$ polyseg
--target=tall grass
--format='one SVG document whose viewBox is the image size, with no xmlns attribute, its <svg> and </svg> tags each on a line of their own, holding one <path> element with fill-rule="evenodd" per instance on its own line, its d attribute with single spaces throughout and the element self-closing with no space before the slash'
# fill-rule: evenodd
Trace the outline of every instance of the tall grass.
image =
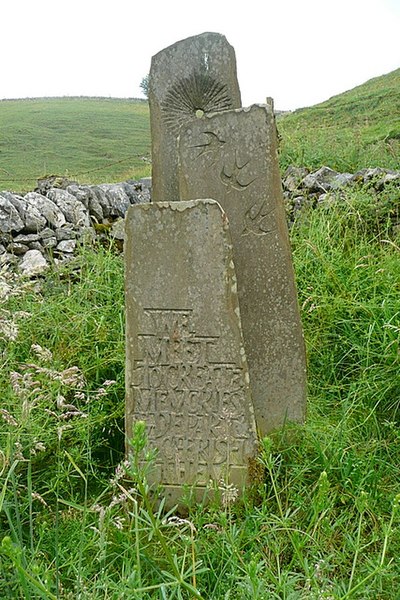
<svg viewBox="0 0 400 600">
<path fill-rule="evenodd" d="M 147 484 L 147 469 L 152 467 L 153 454 L 146 454 L 146 435 L 141 425 L 134 431 L 132 462 L 123 462 L 124 367 L 123 261 L 111 248 L 83 249 L 77 261 L 34 282 L 16 280 L 11 273 L 3 271 L 1 281 L 0 343 L 2 399 L 0 421 L 0 596 L 6 598 L 93 598 L 318 599 L 394 600 L 400 588 L 398 557 L 400 552 L 399 499 L 400 430 L 399 426 L 400 240 L 388 212 L 370 213 L 375 197 L 366 189 L 301 215 L 291 234 L 309 361 L 308 419 L 304 426 L 289 425 L 262 441 L 259 460 L 264 472 L 241 501 L 190 507 L 185 518 L 164 511 L 152 503 Z M 140 452 L 148 458 L 137 461 Z"/>
</svg>

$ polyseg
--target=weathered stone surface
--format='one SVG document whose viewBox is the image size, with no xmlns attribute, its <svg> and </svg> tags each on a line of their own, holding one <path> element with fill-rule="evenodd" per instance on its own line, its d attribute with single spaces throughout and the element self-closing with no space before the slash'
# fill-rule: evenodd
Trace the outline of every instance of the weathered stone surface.
<svg viewBox="0 0 400 600">
<path fill-rule="evenodd" d="M 126 411 L 126 431 L 129 439 L 135 420 L 147 421 L 150 445 L 159 449 L 153 481 L 166 485 L 167 507 L 178 501 L 184 484 L 195 486 L 196 497 L 202 497 L 210 480 L 225 480 L 241 489 L 247 478 L 248 462 L 254 455 L 256 448 L 256 433 L 248 382 L 248 373 L 242 338 L 231 244 L 226 216 L 216 202 L 209 200 L 202 201 L 158 203 L 134 206 L 128 210 L 126 221 L 126 312 L 127 316 Z"/>
<path fill-rule="evenodd" d="M 123 217 L 131 203 L 127 194 L 125 188 L 124 184 L 101 184 L 96 187 L 104 192 L 108 206 L 108 216 L 117 217 Z"/>
<path fill-rule="evenodd" d="M 308 174 L 304 179 L 302 183 L 304 187 L 312 191 L 321 192 L 325 192 L 331 189 L 332 182 L 336 179 L 339 173 L 326 166 L 324 166 L 315 172 Z"/>
<path fill-rule="evenodd" d="M 103 209 L 97 198 L 95 193 L 91 186 L 85 186 L 71 185 L 65 190 L 71 194 L 86 207 L 90 215 L 100 224 L 103 220 L 104 216 Z"/>
<path fill-rule="evenodd" d="M 304 167 L 297 167 L 290 165 L 286 170 L 283 176 L 283 184 L 286 189 L 292 192 L 296 191 L 300 186 L 302 180 L 309 174 L 309 170 Z"/>
<path fill-rule="evenodd" d="M 13 254 L 19 256 L 24 255 L 29 249 L 29 247 L 25 244 L 20 243 L 16 242 L 11 242 L 7 247 L 7 251 L 11 254 Z"/>
<path fill-rule="evenodd" d="M 57 251 L 61 252 L 70 253 L 74 252 L 76 245 L 76 241 L 71 239 L 69 240 L 64 240 L 60 241 L 56 247 Z"/>
<path fill-rule="evenodd" d="M 42 240 L 42 244 L 43 248 L 48 249 L 53 248 L 57 246 L 57 241 L 56 237 L 47 237 Z"/>
<path fill-rule="evenodd" d="M 42 273 L 48 266 L 46 259 L 43 256 L 40 251 L 36 250 L 28 250 L 24 256 L 19 266 L 21 273 L 27 276 L 33 276 Z"/>
<path fill-rule="evenodd" d="M 149 202 L 151 199 L 151 191 L 149 185 L 148 179 L 150 179 L 150 183 L 152 178 L 145 178 L 135 182 L 127 182 L 124 184 L 124 189 L 130 201 L 130 204 L 133 204 Z"/>
<path fill-rule="evenodd" d="M 50 227 L 47 227 L 41 231 L 39 236 L 40 238 L 40 239 L 44 240 L 55 236 L 55 232 L 54 230 L 49 228 Z"/>
<path fill-rule="evenodd" d="M 99 206 L 102 214 L 102 220 L 108 218 L 110 215 L 110 209 L 109 202 L 105 190 L 100 186 L 93 185 L 95 186 L 91 186 L 91 191 L 93 195 L 91 201 L 91 205 L 97 209 L 97 211 Z"/>
<path fill-rule="evenodd" d="M 196 197 L 214 197 L 228 214 L 232 235 L 235 266 L 238 280 L 238 292 L 244 338 L 257 424 L 262 435 L 282 425 L 286 419 L 300 421 L 304 420 L 306 401 L 306 367 L 304 343 L 300 318 L 278 165 L 276 132 L 272 107 L 256 105 L 250 108 L 208 115 L 180 130 L 180 177 L 181 199 L 186 200 Z"/>
<path fill-rule="evenodd" d="M 77 184 L 77 182 L 68 178 L 69 177 L 55 175 L 51 175 L 37 179 L 37 188 L 34 190 L 40 194 L 47 195 L 48 190 L 52 188 L 57 188 L 66 189 L 68 186 Z"/>
<path fill-rule="evenodd" d="M 24 199 L 28 205 L 28 206 L 32 206 L 38 210 L 41 215 L 45 218 L 49 225 L 55 228 L 61 227 L 65 224 L 66 220 L 64 215 L 55 203 L 46 197 L 39 194 L 35 192 L 30 192 L 25 195 Z"/>
<path fill-rule="evenodd" d="M 20 234 L 14 237 L 14 242 L 16 242 L 26 244 L 40 240 L 39 239 L 39 235 L 36 233 L 32 233 L 28 234 Z"/>
<path fill-rule="evenodd" d="M 71 240 L 76 238 L 77 234 L 75 230 L 69 225 L 66 226 L 55 230 L 55 235 L 58 242 L 65 240 Z"/>
<path fill-rule="evenodd" d="M 123 241 L 125 238 L 125 220 L 121 218 L 115 221 L 112 225 L 110 232 L 110 237 L 114 238 L 114 239 Z"/>
<path fill-rule="evenodd" d="M 0 193 L 0 232 L 7 233 L 13 231 L 17 232 L 23 229 L 24 224 L 17 210 L 9 199 Z"/>
<path fill-rule="evenodd" d="M 17 210 L 24 224 L 23 230 L 28 233 L 34 233 L 38 232 L 44 228 L 46 224 L 46 220 L 35 207 L 28 205 L 23 197 L 7 192 L 3 192 L 3 195 L 8 198 Z"/>
<path fill-rule="evenodd" d="M 68 222 L 78 226 L 90 226 L 90 220 L 88 212 L 83 203 L 78 200 L 66 190 L 56 188 L 52 188 L 47 193 L 47 197 L 57 205 L 64 215 Z"/>
<path fill-rule="evenodd" d="M 241 107 L 240 89 L 237 82 L 235 53 L 225 37 L 217 33 L 205 33 L 178 42 L 160 52 L 152 58 L 150 74 L 149 97 L 152 141 L 152 201 L 174 201 L 179 198 L 178 191 L 177 157 L 176 140 L 181 126 L 199 118 L 208 113 Z"/>
</svg>

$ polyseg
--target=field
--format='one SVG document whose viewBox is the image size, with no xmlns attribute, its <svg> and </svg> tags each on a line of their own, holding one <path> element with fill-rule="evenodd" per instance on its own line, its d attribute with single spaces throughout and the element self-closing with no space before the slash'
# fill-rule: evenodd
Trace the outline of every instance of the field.
<svg viewBox="0 0 400 600">
<path fill-rule="evenodd" d="M 350 190 L 339 199 L 302 212 L 290 233 L 308 357 L 308 413 L 305 425 L 289 425 L 261 441 L 259 461 L 264 473 L 253 481 L 245 499 L 235 502 L 225 481 L 219 484 L 220 505 L 188 506 L 187 515 L 165 514 L 151 503 L 146 477 L 153 458 L 146 450 L 146 432 L 139 424 L 131 441 L 136 461 L 124 463 L 124 346 L 123 259 L 111 242 L 108 247 L 82 247 L 74 262 L 33 281 L 19 280 L 9 269 L 0 270 L 0 390 L 0 597 L 16 599 L 91 599 L 318 600 L 395 600 L 400 598 L 400 409 L 400 228 L 393 224 L 400 207 L 399 188 L 392 185 L 377 194 L 372 184 Z M 332 147 L 320 138 L 312 152 L 320 157 L 319 164 L 305 158 L 305 165 L 332 165 Z M 291 125 L 285 125 L 283 156 L 297 156 L 301 139 L 290 148 Z M 318 132 L 318 111 L 306 127 Z M 309 135 L 304 136 L 303 156 L 310 156 Z M 373 165 L 387 166 L 384 152 Z M 10 162 L 7 167 L 14 175 L 21 168 Z M 360 155 L 352 170 L 364 165 Z M 302 115 L 284 117 L 282 123 Z"/>
<path fill-rule="evenodd" d="M 290 164 L 318 169 L 322 163 L 341 172 L 354 172 L 361 168 L 378 166 L 400 170 L 400 68 L 390 73 L 373 79 L 360 86 L 334 97 L 316 106 L 299 110 L 285 115 L 279 119 L 278 125 L 282 140 L 281 147 L 281 162 L 284 167 Z"/>
<path fill-rule="evenodd" d="M 12 191 L 28 191 L 35 188 L 37 178 L 49 175 L 61 175 L 86 183 L 114 182 L 149 176 L 150 140 L 149 111 L 147 102 L 138 100 L 121 100 L 101 98 L 54 98 L 50 99 L 10 100 L 0 102 L 0 189 L 8 189 Z"/>
<path fill-rule="evenodd" d="M 148 105 L 146 101 L 99 98 L 71 97 L 24 100 L 0 101 L 0 189 L 23 192 L 33 189 L 38 178 L 48 175 L 67 176 L 82 183 L 116 182 L 150 175 L 150 130 Z M 299 110 L 279 117 L 278 127 L 281 138 L 281 169 L 293 164 L 317 169 L 323 164 L 340 171 L 354 172 L 361 168 L 378 166 L 400 170 L 400 68 L 313 107 Z"/>
</svg>

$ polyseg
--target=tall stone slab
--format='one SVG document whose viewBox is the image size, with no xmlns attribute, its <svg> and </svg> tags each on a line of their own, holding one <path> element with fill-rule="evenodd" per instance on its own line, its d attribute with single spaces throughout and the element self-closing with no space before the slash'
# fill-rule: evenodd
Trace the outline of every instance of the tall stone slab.
<svg viewBox="0 0 400 600">
<path fill-rule="evenodd" d="M 152 59 L 149 83 L 149 98 L 152 144 L 152 201 L 174 201 L 178 199 L 177 151 L 176 144 L 180 126 L 202 117 L 204 113 L 237 108 L 241 106 L 240 92 L 236 72 L 236 62 L 234 50 L 223 35 L 216 33 L 204 33 L 178 42 L 156 54 Z"/>
<path fill-rule="evenodd" d="M 195 496 L 201 499 L 211 478 L 217 482 L 221 479 L 241 489 L 246 482 L 249 461 L 256 453 L 256 429 L 249 387 L 249 379 L 241 329 L 231 243 L 226 216 L 219 205 L 210 199 L 196 201 L 146 204 L 129 207 L 126 219 L 126 353 L 126 432 L 129 439 L 134 421 L 139 420 L 147 422 L 150 445 L 160 450 L 151 482 L 164 484 L 168 507 L 179 501 L 184 485 L 194 486 Z"/>
<path fill-rule="evenodd" d="M 182 128 L 179 143 L 180 165 L 180 198 L 186 200 L 199 196 L 216 198 L 228 215 L 233 243 L 234 259 L 238 282 L 238 295 L 257 426 L 262 435 L 281 426 L 287 420 L 302 421 L 305 415 L 306 397 L 306 364 L 304 343 L 300 318 L 278 166 L 276 130 L 272 106 L 255 105 L 250 108 L 208 115 Z"/>
</svg>

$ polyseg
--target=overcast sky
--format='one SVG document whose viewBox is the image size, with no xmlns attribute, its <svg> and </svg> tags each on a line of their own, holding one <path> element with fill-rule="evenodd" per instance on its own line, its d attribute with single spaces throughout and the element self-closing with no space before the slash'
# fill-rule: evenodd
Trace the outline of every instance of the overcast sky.
<svg viewBox="0 0 400 600">
<path fill-rule="evenodd" d="M 14 98 L 74 95 L 124 97 L 141 97 L 140 80 L 149 72 L 151 56 L 176 41 L 207 31 L 222 33 L 235 48 L 243 105 L 264 102 L 266 96 L 273 96 L 277 109 L 292 109 L 315 104 L 375 77 L 400 67 L 400 0 L 225 0 L 108 0 L 0 0 L 0 98 Z"/>
</svg>

